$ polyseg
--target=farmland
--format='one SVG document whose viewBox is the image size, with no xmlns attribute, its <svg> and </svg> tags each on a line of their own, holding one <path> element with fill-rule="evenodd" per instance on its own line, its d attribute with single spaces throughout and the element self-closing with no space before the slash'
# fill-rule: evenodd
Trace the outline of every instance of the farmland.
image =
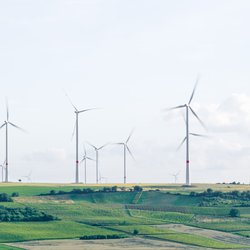
<svg viewBox="0 0 250 250">
<path fill-rule="evenodd" d="M 144 191 L 134 191 L 134 185 L 117 186 L 114 190 L 110 189 L 115 185 L 95 185 L 31 184 L 0 184 L 0 193 L 6 193 L 10 195 L 14 192 L 18 192 L 20 196 L 12 198 L 14 202 L 0 202 L 0 206 L 7 208 L 16 208 L 23 209 L 28 206 L 38 212 L 53 216 L 57 220 L 51 221 L 28 221 L 0 222 L 0 249 L 17 249 L 11 247 L 17 247 L 23 249 L 47 249 L 41 247 L 50 241 L 51 249 L 65 249 L 66 244 L 73 244 L 76 249 L 92 244 L 92 249 L 97 249 L 101 242 L 109 249 L 116 247 L 120 244 L 121 248 L 126 247 L 133 249 L 147 249 L 162 248 L 167 249 L 171 246 L 175 249 L 181 249 L 187 247 L 191 249 L 250 249 L 250 206 L 248 206 L 248 193 L 250 189 L 249 185 L 207 184 L 200 184 L 187 188 L 180 185 L 140 185 Z M 85 238 L 106 237 L 114 236 L 122 239 L 92 240 L 79 240 L 83 235 Z M 236 217 L 229 215 L 233 207 L 238 213 Z M 64 248 L 60 247 L 63 241 Z"/>
</svg>

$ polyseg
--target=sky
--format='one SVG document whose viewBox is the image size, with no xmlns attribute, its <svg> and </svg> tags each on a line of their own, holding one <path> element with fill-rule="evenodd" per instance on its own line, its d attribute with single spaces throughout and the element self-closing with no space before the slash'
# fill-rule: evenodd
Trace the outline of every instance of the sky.
<svg viewBox="0 0 250 250">
<path fill-rule="evenodd" d="M 21 178 L 23 181 L 72 183 L 75 179 L 75 140 L 72 136 L 75 120 L 74 110 L 64 92 L 69 95 L 76 107 L 80 109 L 99 108 L 79 115 L 79 154 L 83 156 L 83 145 L 89 142 L 97 146 L 105 144 L 125 141 L 133 128 L 135 129 L 128 144 L 136 160 L 128 156 L 127 169 L 127 181 L 131 183 L 167 183 L 174 182 L 174 174 L 179 173 L 177 181 L 182 184 L 185 180 L 185 148 L 176 149 L 185 136 L 185 125 L 182 111 L 165 112 L 164 109 L 188 102 L 198 74 L 200 79 L 192 104 L 193 108 L 207 126 L 208 130 L 204 130 L 194 117 L 190 117 L 190 132 L 208 135 L 208 138 L 190 138 L 190 174 L 192 183 L 211 182 L 209 183 L 239 181 L 249 184 L 250 140 L 250 78 L 249 67 L 250 49 L 249 16 L 250 2 L 246 0 L 188 0 L 51 0 L 32 1 L 28 0 L 0 0 L 0 121 L 4 122 L 6 118 L 6 108 L 5 101 L 8 97 L 10 116 L 10 121 L 25 129 L 27 134 L 11 127 L 9 131 L 9 179 L 14 182 Z M 111 144 L 100 151 L 100 175 L 102 182 L 119 183 L 123 181 L 123 152 L 120 146 Z M 0 129 L 0 164 L 5 161 L 5 130 Z M 89 183 L 95 183 L 95 162 L 89 161 L 87 167 L 87 179 Z M 88 156 L 95 158 L 93 149 L 86 144 Z M 81 164 L 80 169 L 80 180 L 84 181 L 83 168 Z"/>
</svg>

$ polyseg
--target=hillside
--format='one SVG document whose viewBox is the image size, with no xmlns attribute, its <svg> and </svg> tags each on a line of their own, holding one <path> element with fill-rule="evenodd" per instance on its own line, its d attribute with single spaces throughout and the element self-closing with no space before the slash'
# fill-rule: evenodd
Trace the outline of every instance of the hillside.
<svg viewBox="0 0 250 250">
<path fill-rule="evenodd" d="M 148 240 L 162 241 L 183 246 L 223 249 L 236 248 L 250 248 L 250 208 L 247 197 L 249 186 L 245 185 L 199 185 L 189 188 L 185 188 L 178 185 L 141 185 L 144 191 L 133 191 L 134 185 L 120 186 L 111 191 L 111 186 L 105 187 L 101 186 L 68 185 L 14 184 L 0 185 L 0 193 L 6 193 L 10 195 L 14 192 L 18 192 L 20 197 L 13 197 L 13 202 L 0 202 L 4 208 L 16 208 L 23 209 L 27 207 L 39 214 L 44 214 L 56 219 L 52 221 L 37 221 L 29 222 L 25 221 L 1 222 L 0 233 L 0 243 L 9 243 L 36 240 L 61 239 L 73 239 L 82 237 L 89 238 L 99 235 L 107 237 L 125 237 L 124 242 L 132 238 L 144 238 Z M 229 216 L 232 208 L 236 209 L 240 213 L 235 217 Z M 16 246 L 21 246 L 25 248 L 25 243 L 16 243 Z"/>
</svg>

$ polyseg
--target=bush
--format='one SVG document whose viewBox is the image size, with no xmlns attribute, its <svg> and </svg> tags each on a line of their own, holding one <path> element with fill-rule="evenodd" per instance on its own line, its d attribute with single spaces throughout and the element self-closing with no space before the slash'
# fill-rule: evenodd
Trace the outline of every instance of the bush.
<svg viewBox="0 0 250 250">
<path fill-rule="evenodd" d="M 240 211 L 237 209 L 234 208 L 230 210 L 229 215 L 232 217 L 240 217 Z"/>
<path fill-rule="evenodd" d="M 144 191 L 142 190 L 144 189 L 140 186 L 134 186 L 133 191 L 138 192 Z"/>
<path fill-rule="evenodd" d="M 112 192 L 117 192 L 117 188 L 119 187 L 116 186 L 114 186 L 111 188 Z"/>
<path fill-rule="evenodd" d="M 139 230 L 135 229 L 134 229 L 133 233 L 134 235 L 138 235 L 139 234 Z"/>
<path fill-rule="evenodd" d="M 123 235 L 113 234 L 115 235 L 91 235 L 89 236 L 85 235 L 80 237 L 80 240 L 89 240 L 104 239 L 118 239 L 126 237 Z"/>
<path fill-rule="evenodd" d="M 19 193 L 17 192 L 13 192 L 11 196 L 12 197 L 19 197 Z"/>
<path fill-rule="evenodd" d="M 0 202 L 13 202 L 12 198 L 7 194 L 5 193 L 0 193 Z"/>
</svg>

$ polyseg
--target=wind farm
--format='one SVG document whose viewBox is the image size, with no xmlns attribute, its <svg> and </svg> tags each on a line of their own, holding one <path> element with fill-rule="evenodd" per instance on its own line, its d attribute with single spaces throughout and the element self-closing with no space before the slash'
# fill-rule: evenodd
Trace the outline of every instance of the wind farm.
<svg viewBox="0 0 250 250">
<path fill-rule="evenodd" d="M 69 169 L 74 179 L 67 183 L 39 182 L 32 178 L 36 169 L 31 169 L 14 181 L 12 177 L 13 166 L 9 173 L 9 126 L 25 131 L 9 120 L 9 108 L 6 101 L 6 119 L 0 128 L 5 128 L 5 158 L 1 167 L 0 202 L 2 207 L 0 211 L 0 221 L 7 231 L 0 231 L 0 248 L 7 249 L 33 249 L 50 246 L 49 249 L 81 249 L 85 247 L 100 250 L 99 240 L 105 239 L 101 246 L 110 249 L 152 249 L 195 249 L 247 249 L 250 245 L 249 236 L 250 228 L 249 224 L 250 190 L 249 184 L 239 182 L 201 183 L 196 176 L 191 184 L 190 171 L 190 166 L 194 175 L 195 164 L 190 165 L 190 155 L 195 159 L 199 154 L 201 146 L 194 149 L 193 145 L 199 145 L 202 141 L 190 141 L 190 136 L 197 137 L 210 138 L 210 136 L 192 132 L 195 125 L 192 120 L 197 120 L 206 132 L 210 130 L 191 105 L 196 94 L 199 78 L 197 78 L 190 97 L 188 103 L 165 109 L 161 116 L 165 114 L 169 115 L 175 110 L 184 110 L 185 137 L 177 148 L 179 151 L 185 143 L 185 165 L 180 164 L 173 170 L 169 165 L 162 164 L 163 173 L 168 173 L 165 182 L 153 182 L 159 174 L 156 167 L 151 173 L 156 177 L 149 177 L 152 182 L 146 183 L 134 178 L 134 174 L 139 167 L 136 158 L 140 158 L 135 147 L 141 127 L 131 130 L 126 140 L 113 143 L 95 144 L 88 142 L 89 136 L 88 130 L 99 128 L 94 126 L 88 127 L 90 118 L 96 120 L 106 112 L 104 108 L 92 116 L 85 117 L 85 123 L 79 123 L 79 114 L 94 110 L 93 108 L 78 110 L 67 95 L 74 110 L 75 120 L 75 126 L 72 136 L 75 140 L 75 145 L 70 144 L 76 153 L 70 155 L 76 159 L 76 165 L 71 163 Z M 153 159 L 157 159 L 158 152 L 154 148 L 154 144 L 144 143 L 151 146 L 151 150 L 144 153 Z M 173 143 L 173 147 L 164 153 L 175 154 L 175 161 L 179 161 L 178 154 Z M 107 172 L 109 164 L 117 177 L 114 183 L 111 172 Z M 100 134 L 96 132 L 98 136 L 92 137 L 91 141 L 99 141 Z M 172 122 L 162 120 L 164 126 L 170 126 Z M 23 228 L 18 226 L 23 224 L 27 229 L 27 233 L 23 233 Z M 142 169 L 139 174 L 145 178 L 146 174 Z M 111 137 L 107 134 L 108 141 L 115 141 Z M 10 159 L 16 157 L 13 151 Z M 185 169 L 185 179 L 181 174 Z M 79 151 L 79 144 L 84 145 Z M 80 128 L 85 132 L 80 134 Z M 128 154 L 131 159 L 128 164 Z M 12 204 L 10 209 L 6 204 Z M 196 119 L 191 119 L 191 114 Z"/>
<path fill-rule="evenodd" d="M 184 1 L 162 0 L 112 1 L 88 0 L 74 1 L 47 1 L 0 1 L 0 90 L 0 250 L 179 250 L 250 249 L 250 178 L 249 173 L 250 151 L 250 103 L 249 44 L 250 2 L 243 0 L 200 1 L 194 0 Z"/>
</svg>

